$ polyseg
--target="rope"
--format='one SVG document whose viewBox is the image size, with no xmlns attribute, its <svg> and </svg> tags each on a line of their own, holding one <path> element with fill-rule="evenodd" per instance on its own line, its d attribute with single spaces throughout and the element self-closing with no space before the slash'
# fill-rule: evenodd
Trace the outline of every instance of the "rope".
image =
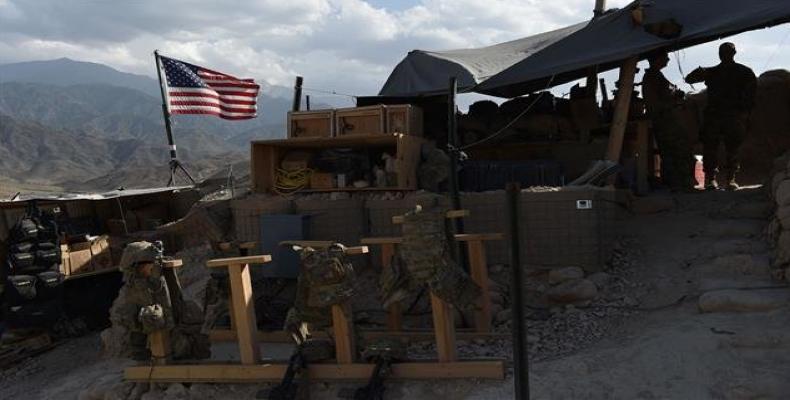
<svg viewBox="0 0 790 400">
<path fill-rule="evenodd" d="M 509 128 L 522 117 L 528 113 L 546 93 L 546 92 L 552 85 L 553 80 L 555 79 L 555 75 L 552 75 L 548 82 L 546 87 L 525 109 L 506 125 L 494 133 L 482 139 L 467 145 L 456 148 L 455 149 L 451 148 L 450 151 L 463 151 L 489 141 L 497 137 Z"/>
<path fill-rule="evenodd" d="M 675 52 L 675 56 L 676 62 L 681 78 L 682 79 L 684 79 L 686 75 L 680 61 L 681 56 L 680 50 L 676 50 Z M 688 83 L 686 84 L 691 88 L 693 92 L 697 92 L 697 91 L 696 87 L 692 84 Z M 685 56 L 685 52 L 683 52 L 684 57 Z"/>
<path fill-rule="evenodd" d="M 282 196 L 286 197 L 294 193 L 307 187 L 313 173 L 312 169 L 307 168 L 291 171 L 281 169 L 277 169 L 276 180 L 273 190 Z"/>
<path fill-rule="evenodd" d="M 355 99 L 360 96 L 343 93 L 332 90 L 325 90 L 321 89 L 309 88 L 303 86 L 302 89 L 304 91 L 308 91 L 326 94 L 338 96 L 342 96 L 349 97 Z"/>
</svg>

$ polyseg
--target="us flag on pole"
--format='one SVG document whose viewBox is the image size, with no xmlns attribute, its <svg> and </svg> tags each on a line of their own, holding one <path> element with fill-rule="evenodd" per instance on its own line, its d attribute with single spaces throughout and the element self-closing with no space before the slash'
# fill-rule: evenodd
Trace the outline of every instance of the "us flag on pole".
<svg viewBox="0 0 790 400">
<path fill-rule="evenodd" d="M 256 118 L 257 114 L 257 97 L 260 87 L 251 79 L 241 79 L 233 76 L 167 57 L 159 56 L 164 74 L 166 78 L 165 87 L 168 109 L 171 114 L 201 114 L 214 115 L 224 119 L 236 120 Z"/>
</svg>

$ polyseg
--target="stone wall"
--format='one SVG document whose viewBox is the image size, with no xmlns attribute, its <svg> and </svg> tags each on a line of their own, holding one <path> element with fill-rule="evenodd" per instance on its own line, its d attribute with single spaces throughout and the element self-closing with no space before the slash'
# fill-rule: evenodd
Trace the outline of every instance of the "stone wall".
<svg viewBox="0 0 790 400">
<path fill-rule="evenodd" d="M 769 241 L 774 245 L 774 255 L 772 264 L 774 277 L 778 279 L 790 280 L 790 152 L 774 160 L 774 165 L 771 176 L 771 180 L 767 185 L 771 196 L 775 203 L 776 208 L 774 217 L 768 227 L 768 235 Z"/>
</svg>

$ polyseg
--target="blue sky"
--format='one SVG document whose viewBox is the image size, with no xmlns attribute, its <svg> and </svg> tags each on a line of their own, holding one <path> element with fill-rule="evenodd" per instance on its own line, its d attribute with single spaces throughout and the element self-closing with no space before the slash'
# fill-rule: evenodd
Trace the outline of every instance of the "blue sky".
<svg viewBox="0 0 790 400">
<path fill-rule="evenodd" d="M 162 53 L 240 76 L 251 77 L 270 84 L 291 86 L 295 75 L 305 76 L 306 86 L 360 95 L 375 94 L 396 64 L 412 49 L 438 50 L 484 46 L 546 31 L 589 19 L 595 0 L 542 1 L 538 0 L 424 0 L 389 1 L 379 0 L 247 0 L 229 8 L 226 3 L 185 0 L 145 0 L 123 1 L 101 0 L 0 0 L 0 63 L 65 57 L 102 63 L 124 71 L 154 76 L 155 72 L 151 58 L 153 49 L 160 49 Z M 790 68 L 790 39 L 783 40 L 790 32 L 790 26 L 784 25 L 773 29 L 743 34 L 727 39 L 736 43 L 740 51 L 738 59 L 760 73 L 772 68 Z M 715 65 L 718 41 L 686 50 L 680 54 L 682 68 L 687 72 L 699 65 Z M 673 55 L 673 62 L 665 71 L 670 80 L 681 82 Z M 609 7 L 623 7 L 629 0 L 608 0 Z M 603 75 L 612 82 L 615 74 Z M 554 91 L 559 94 L 567 88 L 559 88 Z"/>
</svg>

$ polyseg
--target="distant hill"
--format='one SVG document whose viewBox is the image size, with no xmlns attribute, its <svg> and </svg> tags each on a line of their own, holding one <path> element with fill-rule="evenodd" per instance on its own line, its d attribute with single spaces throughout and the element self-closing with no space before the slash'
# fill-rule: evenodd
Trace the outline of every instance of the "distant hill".
<svg viewBox="0 0 790 400">
<path fill-rule="evenodd" d="M 62 58 L 48 61 L 35 61 L 0 65 L 0 181 L 5 183 L 5 190 L 13 190 L 12 182 L 26 187 L 38 185 L 83 190 L 105 190 L 119 186 L 138 187 L 162 185 L 166 180 L 168 155 L 158 82 L 151 77 L 121 72 L 105 65 Z M 248 147 L 250 140 L 285 137 L 286 114 L 291 108 L 291 89 L 262 83 L 261 94 L 258 99 L 259 118 L 242 121 L 228 121 L 206 116 L 172 116 L 174 134 L 180 158 L 199 176 L 210 176 L 231 163 L 245 162 L 249 155 Z M 313 99 L 314 108 L 326 108 L 333 99 L 322 97 Z M 337 99 L 342 106 L 347 106 L 347 99 Z"/>
<path fill-rule="evenodd" d="M 67 58 L 61 58 L 56 60 L 24 62 L 0 65 L 0 82 L 26 82 L 67 86 L 83 84 L 104 84 L 134 89 L 141 91 L 152 96 L 160 96 L 158 82 L 146 76 L 121 72 L 102 64 L 72 60 Z M 152 55 L 152 67 L 154 71 L 153 60 Z"/>
</svg>

